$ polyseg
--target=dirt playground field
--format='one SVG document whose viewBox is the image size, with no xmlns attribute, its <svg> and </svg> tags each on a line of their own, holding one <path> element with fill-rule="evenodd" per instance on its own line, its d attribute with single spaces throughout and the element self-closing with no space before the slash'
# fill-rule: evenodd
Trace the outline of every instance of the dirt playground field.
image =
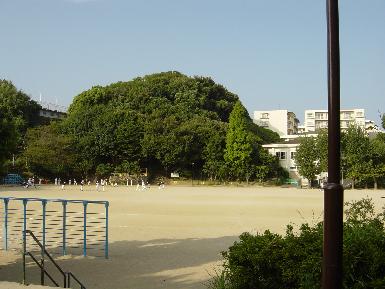
<svg viewBox="0 0 385 289">
<path fill-rule="evenodd" d="M 155 187 L 142 191 L 136 191 L 134 187 L 107 187 L 105 192 L 97 192 L 95 186 L 85 186 L 85 191 L 81 192 L 79 186 L 66 186 L 64 191 L 54 186 L 45 186 L 36 189 L 0 187 L 0 196 L 106 200 L 110 202 L 110 256 L 108 260 L 101 258 L 74 256 L 59 257 L 59 264 L 66 270 L 70 270 L 83 281 L 88 289 L 151 289 L 166 288 L 170 289 L 183 288 L 204 289 L 207 281 L 221 263 L 221 252 L 233 244 L 241 233 L 247 231 L 255 233 L 269 229 L 275 232 L 284 233 L 286 224 L 292 223 L 299 224 L 305 221 L 312 223 L 322 219 L 323 193 L 317 189 L 247 187 L 195 187 L 169 186 L 162 190 Z M 20 282 L 22 276 L 21 253 L 0 251 L 0 281 Z M 379 209 L 385 204 L 385 190 L 347 190 L 345 194 L 345 201 L 362 198 L 368 196 L 372 198 Z M 38 278 L 33 278 L 29 272 L 28 278 L 38 285 Z"/>
</svg>

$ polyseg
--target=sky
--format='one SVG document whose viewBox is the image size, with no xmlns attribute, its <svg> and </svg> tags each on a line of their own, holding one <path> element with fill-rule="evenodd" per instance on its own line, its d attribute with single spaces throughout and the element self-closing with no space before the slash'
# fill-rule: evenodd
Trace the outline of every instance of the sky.
<svg viewBox="0 0 385 289">
<path fill-rule="evenodd" d="M 237 94 L 250 113 L 255 110 L 287 109 L 294 112 L 302 123 L 305 109 L 327 109 L 326 8 L 326 0 L 135 0 L 0 0 L 0 78 L 11 80 L 17 87 L 38 100 L 41 93 L 43 101 L 69 106 L 75 96 L 95 85 L 105 85 L 119 81 L 127 81 L 139 76 L 165 71 L 175 70 L 190 76 L 208 76 L 228 89 Z M 341 94 L 341 108 L 365 108 L 366 117 L 380 123 L 379 112 L 385 113 L 385 0 L 340 0 Z"/>
</svg>

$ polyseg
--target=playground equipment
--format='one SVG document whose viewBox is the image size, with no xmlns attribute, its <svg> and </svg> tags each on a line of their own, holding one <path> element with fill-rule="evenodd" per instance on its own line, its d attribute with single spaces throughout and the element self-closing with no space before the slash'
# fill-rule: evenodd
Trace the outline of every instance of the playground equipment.
<svg viewBox="0 0 385 289">
<path fill-rule="evenodd" d="M 0 243 L 0 249 L 6 250 L 23 248 L 26 251 L 41 251 L 49 248 L 53 254 L 62 255 L 72 254 L 85 256 L 89 255 L 108 258 L 108 215 L 109 201 L 75 200 L 53 199 L 0 197 L 0 228 L 2 239 Z M 26 239 L 26 234 L 27 230 L 33 231 L 37 238 L 42 240 L 42 249 L 35 243 Z"/>
<path fill-rule="evenodd" d="M 3 184 L 14 184 L 12 185 L 19 184 L 23 184 L 24 182 L 23 178 L 18 174 L 7 174 L 3 179 Z"/>
</svg>

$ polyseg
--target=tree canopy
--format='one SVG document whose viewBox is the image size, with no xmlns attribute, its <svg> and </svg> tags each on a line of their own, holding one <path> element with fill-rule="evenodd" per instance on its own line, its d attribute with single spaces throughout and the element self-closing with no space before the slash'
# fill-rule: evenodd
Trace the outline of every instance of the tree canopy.
<svg viewBox="0 0 385 289">
<path fill-rule="evenodd" d="M 212 79 L 205 77 L 189 77 L 178 72 L 171 71 L 139 77 L 127 82 L 117 82 L 104 87 L 96 86 L 76 96 L 68 111 L 68 116 L 62 126 L 63 133 L 70 135 L 74 140 L 77 152 L 81 159 L 89 161 L 94 170 L 99 164 L 110 164 L 113 168 L 120 167 L 122 163 L 136 163 L 153 171 L 168 173 L 172 171 L 178 171 L 191 170 L 193 162 L 195 170 L 202 170 L 212 177 L 217 177 L 222 164 L 225 145 L 224 137 L 226 133 L 231 112 L 238 101 L 238 96 L 230 92 L 221 85 L 215 83 Z M 261 143 L 271 142 L 279 138 L 277 134 L 253 124 L 248 115 L 248 139 L 252 136 Z"/>
<path fill-rule="evenodd" d="M 370 138 L 367 134 L 364 129 L 356 126 L 350 126 L 347 130 L 342 132 L 341 137 L 341 171 L 343 177 L 351 180 L 353 188 L 356 183 L 367 185 L 372 184 L 376 189 L 379 180 L 384 180 L 385 176 L 385 133 L 380 133 Z M 310 180 L 314 179 L 317 174 L 327 171 L 327 152 L 328 148 L 327 135 L 327 130 L 319 131 L 318 137 L 306 137 L 301 139 L 296 155 L 296 163 L 299 167 L 299 173 Z"/>
<path fill-rule="evenodd" d="M 0 111 L 3 116 L 8 119 L 14 121 L 16 128 L 20 134 L 24 134 L 27 128 L 39 124 L 40 117 L 39 116 L 39 111 L 41 107 L 37 102 L 33 100 L 26 94 L 15 87 L 12 82 L 5 80 L 0 80 Z"/>
<path fill-rule="evenodd" d="M 309 185 L 311 186 L 311 181 L 314 180 L 316 175 L 320 173 L 320 160 L 319 145 L 317 145 L 317 139 L 314 137 L 301 137 L 299 146 L 296 152 L 295 161 L 298 167 L 299 173 L 303 176 L 309 181 Z"/>
<path fill-rule="evenodd" d="M 233 110 L 230 115 L 229 126 L 226 137 L 226 147 L 224 156 L 230 176 L 238 180 L 245 179 L 248 181 L 249 177 L 255 172 L 255 167 L 257 163 L 258 153 L 257 146 L 260 139 L 256 136 L 250 133 L 251 120 L 246 110 L 239 101 L 235 105 Z"/>
<path fill-rule="evenodd" d="M 0 174 L 5 170 L 4 165 L 5 161 L 14 153 L 21 151 L 24 137 L 27 128 L 39 124 L 39 114 L 40 106 L 27 95 L 18 89 L 9 81 L 0 79 Z"/>
</svg>

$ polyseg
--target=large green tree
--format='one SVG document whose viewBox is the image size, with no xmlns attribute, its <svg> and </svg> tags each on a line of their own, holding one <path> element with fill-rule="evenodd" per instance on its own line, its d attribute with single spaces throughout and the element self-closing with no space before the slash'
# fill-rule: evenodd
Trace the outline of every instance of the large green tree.
<svg viewBox="0 0 385 289">
<path fill-rule="evenodd" d="M 203 171 L 210 177 L 218 177 L 220 163 L 223 159 L 224 143 L 223 138 L 226 134 L 227 124 L 229 117 L 238 97 L 210 79 L 205 77 L 189 77 L 177 72 L 166 72 L 139 77 L 127 82 L 119 82 L 104 87 L 96 86 L 76 96 L 68 111 L 68 116 L 63 124 L 64 132 L 71 136 L 75 141 L 75 148 L 80 158 L 88 160 L 87 164 L 92 166 L 93 172 L 99 164 L 110 164 L 117 170 L 121 170 L 123 162 L 136 163 L 141 167 L 146 167 L 152 172 L 165 174 L 175 171 L 191 173 L 192 166 L 198 172 Z M 254 131 L 253 135 L 261 135 L 260 142 L 268 142 L 278 137 L 275 133 L 254 125 L 249 125 Z M 219 134 L 223 140 L 216 140 Z M 221 146 L 215 148 L 215 144 Z"/>
<path fill-rule="evenodd" d="M 204 164 L 203 170 L 211 180 L 217 180 L 217 178 L 221 178 L 225 177 L 224 172 L 225 171 L 224 152 L 226 141 L 225 133 L 225 129 L 216 132 L 210 137 L 203 151 L 203 158 L 205 163 Z"/>
<path fill-rule="evenodd" d="M 9 81 L 0 79 L 0 173 L 5 173 L 6 169 L 4 166 L 6 160 L 10 158 L 12 154 L 15 154 L 21 151 L 23 147 L 24 137 L 27 128 L 37 125 L 39 122 L 39 114 L 40 106 L 27 95 L 23 92 L 19 90 Z"/>
<path fill-rule="evenodd" d="M 310 137 L 306 136 L 300 138 L 299 145 L 295 157 L 295 161 L 298 168 L 299 173 L 306 178 L 309 182 L 310 187 L 313 179 L 314 180 L 317 174 L 321 173 L 320 166 L 320 162 L 319 158 L 320 154 L 318 150 L 319 146 L 317 146 L 317 139 L 314 137 Z"/>
<path fill-rule="evenodd" d="M 381 133 L 374 138 L 369 140 L 370 144 L 369 156 L 371 165 L 367 173 L 368 178 L 372 178 L 374 184 L 374 188 L 377 189 L 378 185 L 378 180 L 385 177 L 385 134 Z"/>
<path fill-rule="evenodd" d="M 74 144 L 73 139 L 69 136 L 60 133 L 60 126 L 56 123 L 52 123 L 48 125 L 28 129 L 26 136 L 26 141 L 27 145 L 23 155 L 27 164 L 27 169 L 40 177 L 52 178 L 57 177 L 71 177 L 75 175 L 81 175 L 81 167 L 78 166 L 76 160 L 76 155 L 73 148 Z"/>
<path fill-rule="evenodd" d="M 27 128 L 38 125 L 40 119 L 39 115 L 39 111 L 41 107 L 37 102 L 33 100 L 26 94 L 15 87 L 12 82 L 5 80 L 0 80 L 0 111 L 7 119 L 12 120 L 15 124 L 17 130 L 21 137 L 26 132 Z"/>
<path fill-rule="evenodd" d="M 15 123 L 7 118 L 5 117 L 0 108 L 0 175 L 4 173 L 4 167 L 3 167 L 6 160 L 10 157 L 13 152 L 15 152 L 17 141 L 17 134 L 15 126 Z"/>
<path fill-rule="evenodd" d="M 369 139 L 366 134 L 364 130 L 357 126 L 350 126 L 342 135 L 342 147 L 344 164 L 346 171 L 346 176 L 352 180 L 352 184 L 353 188 L 357 181 L 366 181 L 371 176 L 368 173 L 371 169 L 373 165 L 370 156 L 370 144 Z"/>
<path fill-rule="evenodd" d="M 226 147 L 224 157 L 228 171 L 231 177 L 238 180 L 244 180 L 248 181 L 250 177 L 254 174 L 257 163 L 256 161 L 258 152 L 255 146 L 260 140 L 254 135 L 252 134 L 250 129 L 251 125 L 251 121 L 247 111 L 246 110 L 239 101 L 235 105 L 233 110 L 230 115 L 229 124 L 226 137 Z"/>
</svg>

